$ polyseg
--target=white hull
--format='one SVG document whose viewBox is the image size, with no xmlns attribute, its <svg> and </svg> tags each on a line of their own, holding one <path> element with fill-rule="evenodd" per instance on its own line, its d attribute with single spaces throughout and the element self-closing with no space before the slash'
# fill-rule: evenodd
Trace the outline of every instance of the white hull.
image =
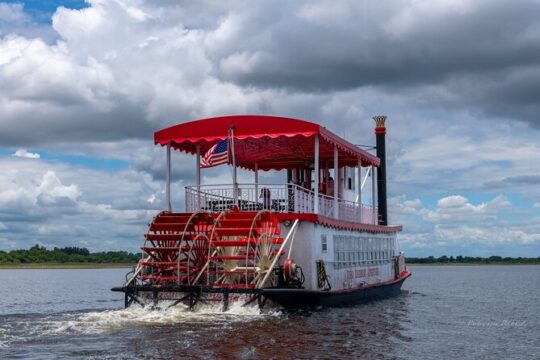
<svg viewBox="0 0 540 360">
<path fill-rule="evenodd" d="M 395 278 L 395 257 L 399 255 L 399 250 L 396 233 L 371 233 L 359 231 L 338 229 L 325 225 L 302 221 L 294 237 L 291 250 L 291 257 L 303 270 L 306 279 L 303 285 L 306 290 L 322 290 L 328 287 L 328 283 L 321 286 L 318 276 L 317 264 L 318 260 L 323 262 L 330 286 L 332 291 L 337 291 L 386 282 Z M 289 228 L 282 223 L 282 233 L 286 234 Z"/>
</svg>

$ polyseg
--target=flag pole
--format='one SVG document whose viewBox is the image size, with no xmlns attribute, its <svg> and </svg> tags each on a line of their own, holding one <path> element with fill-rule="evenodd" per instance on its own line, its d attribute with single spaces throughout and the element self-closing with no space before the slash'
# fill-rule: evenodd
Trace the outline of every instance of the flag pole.
<svg viewBox="0 0 540 360">
<path fill-rule="evenodd" d="M 235 156 L 234 135 L 234 126 L 235 125 L 231 124 L 230 131 L 231 154 L 232 155 L 233 175 L 233 191 L 234 205 L 238 207 L 238 191 L 237 176 L 236 161 Z"/>
</svg>

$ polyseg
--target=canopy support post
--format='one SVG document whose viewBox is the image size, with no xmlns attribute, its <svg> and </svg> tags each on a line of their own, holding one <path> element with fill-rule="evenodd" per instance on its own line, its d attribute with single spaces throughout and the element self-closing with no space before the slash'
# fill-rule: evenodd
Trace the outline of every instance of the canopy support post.
<svg viewBox="0 0 540 360">
<path fill-rule="evenodd" d="M 237 174 L 236 161 L 235 154 L 234 133 L 234 125 L 231 125 L 230 130 L 230 135 L 231 153 L 232 157 L 233 173 L 233 192 L 234 204 L 237 208 L 238 206 L 238 191 Z"/>
<path fill-rule="evenodd" d="M 358 198 L 357 200 L 359 208 L 359 221 L 362 222 L 362 181 L 361 174 L 362 176 L 361 163 L 361 159 L 358 159 L 357 176 L 357 184 Z"/>
<path fill-rule="evenodd" d="M 343 199 L 344 198 L 345 180 L 345 167 L 340 167 L 338 171 L 338 184 L 339 184 L 338 188 L 338 192 L 339 198 Z"/>
<path fill-rule="evenodd" d="M 200 205 L 200 191 L 201 179 L 200 154 L 201 156 L 200 149 L 200 145 L 196 145 L 196 179 L 197 199 L 197 210 L 199 210 L 201 206 Z"/>
<path fill-rule="evenodd" d="M 255 163 L 254 166 L 255 187 L 255 191 L 254 202 L 258 204 L 259 188 L 259 184 L 258 167 L 258 163 Z"/>
<path fill-rule="evenodd" d="M 169 142 L 167 143 L 166 158 L 166 205 L 167 208 L 171 213 L 172 209 L 170 195 L 171 173 L 171 143 Z"/>
<path fill-rule="evenodd" d="M 334 218 L 338 220 L 339 214 L 338 203 L 339 181 L 338 176 L 339 178 L 338 154 L 338 150 L 337 145 L 334 145 Z"/>
<path fill-rule="evenodd" d="M 320 180 L 319 161 L 319 139 L 317 135 L 315 136 L 314 147 L 314 171 L 315 175 L 314 184 L 314 213 L 317 214 L 319 213 L 319 184 Z"/>
<path fill-rule="evenodd" d="M 372 212 L 372 224 L 377 224 L 376 219 L 375 197 L 376 187 L 375 172 L 373 164 L 371 168 L 372 188 L 371 200 Z"/>
</svg>

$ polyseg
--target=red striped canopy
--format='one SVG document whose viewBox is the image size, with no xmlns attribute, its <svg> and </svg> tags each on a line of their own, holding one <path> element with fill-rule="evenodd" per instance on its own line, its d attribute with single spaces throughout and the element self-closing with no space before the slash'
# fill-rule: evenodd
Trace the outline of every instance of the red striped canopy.
<svg viewBox="0 0 540 360">
<path fill-rule="evenodd" d="M 220 140 L 226 139 L 230 128 L 234 127 L 235 152 L 237 166 L 253 171 L 257 163 L 260 170 L 269 170 L 292 169 L 306 166 L 314 161 L 314 137 L 319 136 L 320 156 L 321 168 L 327 161 L 330 168 L 334 166 L 334 146 L 338 147 L 338 166 L 357 167 L 359 159 L 363 166 L 379 166 L 380 159 L 343 139 L 318 124 L 298 119 L 272 116 L 252 115 L 234 115 L 196 120 L 169 127 L 155 132 L 154 137 L 155 143 L 164 146 L 170 143 L 173 149 L 196 155 L 197 144 L 200 148 L 200 153 L 203 154 Z"/>
</svg>

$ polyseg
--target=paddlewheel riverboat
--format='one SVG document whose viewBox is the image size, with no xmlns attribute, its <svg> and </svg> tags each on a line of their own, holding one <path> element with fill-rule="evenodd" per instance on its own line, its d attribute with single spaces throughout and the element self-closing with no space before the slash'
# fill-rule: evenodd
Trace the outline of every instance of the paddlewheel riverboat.
<svg viewBox="0 0 540 360">
<path fill-rule="evenodd" d="M 210 118 L 184 123 L 155 132 L 155 143 L 166 148 L 166 209 L 155 216 L 150 225 L 142 247 L 143 257 L 123 285 L 112 290 L 125 292 L 125 304 L 156 305 L 164 299 L 171 306 L 182 303 L 192 307 L 201 302 L 218 303 L 226 310 L 231 302 L 264 306 L 268 300 L 285 308 L 350 305 L 364 301 L 398 294 L 405 279 L 410 276 L 399 248 L 397 234 L 403 227 L 388 224 L 386 192 L 385 148 L 385 116 L 375 116 L 376 155 L 349 142 L 317 124 L 297 119 L 268 116 L 241 115 Z M 195 155 L 195 185 L 185 187 L 185 212 L 174 212 L 171 201 L 171 150 Z M 201 184 L 201 168 L 232 164 L 232 183 L 223 185 Z M 281 184 L 259 183 L 259 171 L 280 171 L 286 180 Z M 237 168 L 254 172 L 254 183 L 246 184 L 237 182 Z"/>
</svg>

